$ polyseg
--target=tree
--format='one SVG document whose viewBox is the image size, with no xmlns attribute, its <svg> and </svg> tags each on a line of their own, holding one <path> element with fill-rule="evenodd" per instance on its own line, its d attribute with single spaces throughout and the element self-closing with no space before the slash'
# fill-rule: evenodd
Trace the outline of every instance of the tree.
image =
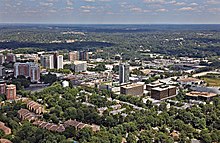
<svg viewBox="0 0 220 143">
<path fill-rule="evenodd" d="M 4 136 L 4 133 L 1 129 L 0 132 L 0 138 Z"/>
<path fill-rule="evenodd" d="M 127 143 L 137 143 L 137 138 L 134 134 L 130 133 L 128 133 L 128 136 L 126 140 L 127 140 Z"/>
<path fill-rule="evenodd" d="M 54 83 L 55 81 L 56 83 L 57 78 L 56 74 L 51 74 L 50 72 L 46 75 L 41 75 L 41 82 L 45 82 L 43 83 L 48 84 L 49 82 L 50 85 Z"/>
<path fill-rule="evenodd" d="M 92 137 L 93 133 L 91 129 L 89 128 L 84 128 L 80 130 L 79 130 L 77 134 L 76 133 L 76 138 L 79 142 L 83 142 L 87 141 Z"/>
</svg>

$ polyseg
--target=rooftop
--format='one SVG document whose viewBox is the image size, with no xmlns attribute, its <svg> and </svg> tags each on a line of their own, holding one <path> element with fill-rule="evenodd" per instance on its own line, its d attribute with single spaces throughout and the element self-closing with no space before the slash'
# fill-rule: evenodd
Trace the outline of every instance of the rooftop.
<svg viewBox="0 0 220 143">
<path fill-rule="evenodd" d="M 186 78 L 182 78 L 177 81 L 184 82 L 195 82 L 202 81 L 202 80 L 195 78 L 190 77 Z"/>
<path fill-rule="evenodd" d="M 175 88 L 177 87 L 174 86 L 164 86 L 160 87 L 156 87 L 151 89 L 154 90 L 161 91 L 170 89 Z"/>
<path fill-rule="evenodd" d="M 200 97 L 198 96 L 203 97 L 207 97 L 205 98 L 217 96 L 217 94 L 215 93 L 205 92 L 201 92 L 193 91 L 185 94 L 188 96 L 195 97 Z"/>
<path fill-rule="evenodd" d="M 142 84 L 126 84 L 128 85 L 120 86 L 127 89 L 136 87 L 140 87 L 144 85 Z"/>
</svg>

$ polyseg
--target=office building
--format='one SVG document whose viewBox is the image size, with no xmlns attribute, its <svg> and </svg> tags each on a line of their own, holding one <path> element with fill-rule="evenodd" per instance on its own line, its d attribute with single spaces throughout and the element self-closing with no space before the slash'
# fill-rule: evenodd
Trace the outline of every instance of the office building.
<svg viewBox="0 0 220 143">
<path fill-rule="evenodd" d="M 4 64 L 5 62 L 5 56 L 2 54 L 0 54 L 0 65 Z"/>
<path fill-rule="evenodd" d="M 177 93 L 176 87 L 174 86 L 163 86 L 161 87 L 152 88 L 151 91 L 151 97 L 157 100 L 161 100 L 162 99 L 175 97 Z"/>
<path fill-rule="evenodd" d="M 142 96 L 144 92 L 144 85 L 142 84 L 130 84 L 122 86 L 120 88 L 120 94 L 129 95 L 138 96 Z"/>
<path fill-rule="evenodd" d="M 68 59 L 69 57 L 69 61 L 71 61 L 71 62 L 79 60 L 79 52 L 77 51 L 71 51 L 73 52 L 69 52 Z"/>
<path fill-rule="evenodd" d="M 56 59 L 57 63 L 57 67 L 55 68 L 59 69 L 63 69 L 63 55 L 59 55 L 56 57 L 57 61 Z"/>
<path fill-rule="evenodd" d="M 151 91 L 152 87 L 153 88 L 159 87 L 165 84 L 158 82 L 151 82 L 153 83 L 146 84 L 146 90 Z"/>
<path fill-rule="evenodd" d="M 16 58 L 15 54 L 11 53 L 8 53 L 6 56 L 6 62 L 9 62 L 7 63 L 12 62 L 16 62 Z"/>
<path fill-rule="evenodd" d="M 119 82 L 120 84 L 124 83 L 128 83 L 129 81 L 129 65 L 124 63 L 121 63 L 119 66 Z"/>
<path fill-rule="evenodd" d="M 90 60 L 89 59 L 89 56 L 87 51 L 80 51 L 79 54 L 79 60 L 86 61 Z"/>
<path fill-rule="evenodd" d="M 87 62 L 85 61 L 74 61 L 71 67 L 74 71 L 74 72 L 79 73 L 77 72 L 82 72 L 87 70 Z"/>
<path fill-rule="evenodd" d="M 54 56 L 52 55 L 41 55 L 40 62 L 41 60 L 41 66 L 42 64 L 43 68 L 52 69 L 54 69 Z"/>
<path fill-rule="evenodd" d="M 16 98 L 16 86 L 12 84 L 11 85 L 7 85 L 6 88 L 6 96 L 7 100 L 15 100 Z"/>
<path fill-rule="evenodd" d="M 17 77 L 17 76 L 22 75 L 26 77 L 26 78 L 30 77 L 32 83 L 33 82 L 38 82 L 40 79 L 40 68 L 36 63 L 28 62 L 26 63 L 15 63 L 14 66 L 14 77 L 18 78 Z"/>
</svg>

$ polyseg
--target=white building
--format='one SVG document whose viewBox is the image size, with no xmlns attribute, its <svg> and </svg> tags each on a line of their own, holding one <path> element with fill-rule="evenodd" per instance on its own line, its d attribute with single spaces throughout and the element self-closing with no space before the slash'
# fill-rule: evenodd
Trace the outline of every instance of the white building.
<svg viewBox="0 0 220 143">
<path fill-rule="evenodd" d="M 63 81 L 62 84 L 63 87 L 69 87 L 69 82 L 67 81 Z"/>
<path fill-rule="evenodd" d="M 119 81 L 120 85 L 122 83 L 128 83 L 129 81 L 129 65 L 127 64 L 121 63 L 119 66 Z"/>
<path fill-rule="evenodd" d="M 71 67 L 74 71 L 75 72 L 82 72 L 87 70 L 87 62 L 85 61 L 74 61 Z"/>
<path fill-rule="evenodd" d="M 44 68 L 53 69 L 54 69 L 54 56 L 52 55 L 41 55 L 40 59 L 41 63 L 41 64 Z"/>
<path fill-rule="evenodd" d="M 63 69 L 63 55 L 58 55 L 57 58 L 57 69 Z"/>
</svg>

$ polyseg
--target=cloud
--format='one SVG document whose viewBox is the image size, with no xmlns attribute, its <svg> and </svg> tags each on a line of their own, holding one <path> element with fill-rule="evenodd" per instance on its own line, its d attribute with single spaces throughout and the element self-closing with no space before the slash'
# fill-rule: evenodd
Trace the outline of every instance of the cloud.
<svg viewBox="0 0 220 143">
<path fill-rule="evenodd" d="M 182 11 L 191 11 L 196 10 L 194 8 L 190 7 L 183 7 L 177 10 Z"/>
<path fill-rule="evenodd" d="M 73 1 L 71 0 L 67 0 L 67 4 L 68 6 L 72 6 L 73 5 Z"/>
<path fill-rule="evenodd" d="M 218 0 L 208 0 L 207 3 L 208 4 L 213 4 L 211 5 L 220 4 L 220 1 Z"/>
<path fill-rule="evenodd" d="M 211 8 L 207 10 L 210 12 L 220 12 L 220 8 Z"/>
<path fill-rule="evenodd" d="M 142 12 L 142 9 L 138 7 L 134 7 L 134 8 L 129 9 L 134 12 Z"/>
<path fill-rule="evenodd" d="M 198 6 L 200 4 L 194 3 L 192 3 L 188 5 L 192 6 Z"/>
<path fill-rule="evenodd" d="M 173 5 L 182 6 L 187 4 L 184 2 L 177 2 Z"/>
<path fill-rule="evenodd" d="M 145 3 L 165 3 L 167 1 L 163 0 L 144 0 Z"/>
<path fill-rule="evenodd" d="M 83 0 L 86 2 L 95 2 L 95 0 Z"/>
<path fill-rule="evenodd" d="M 90 6 L 82 6 L 79 8 L 86 9 L 94 9 L 96 7 Z"/>
<path fill-rule="evenodd" d="M 92 11 L 88 9 L 83 10 L 82 12 L 86 13 L 90 13 Z"/>
<path fill-rule="evenodd" d="M 156 12 L 167 12 L 168 10 L 163 8 L 161 9 L 157 9 Z"/>
<path fill-rule="evenodd" d="M 51 2 L 40 2 L 40 5 L 43 6 L 53 6 L 53 3 Z"/>
</svg>

